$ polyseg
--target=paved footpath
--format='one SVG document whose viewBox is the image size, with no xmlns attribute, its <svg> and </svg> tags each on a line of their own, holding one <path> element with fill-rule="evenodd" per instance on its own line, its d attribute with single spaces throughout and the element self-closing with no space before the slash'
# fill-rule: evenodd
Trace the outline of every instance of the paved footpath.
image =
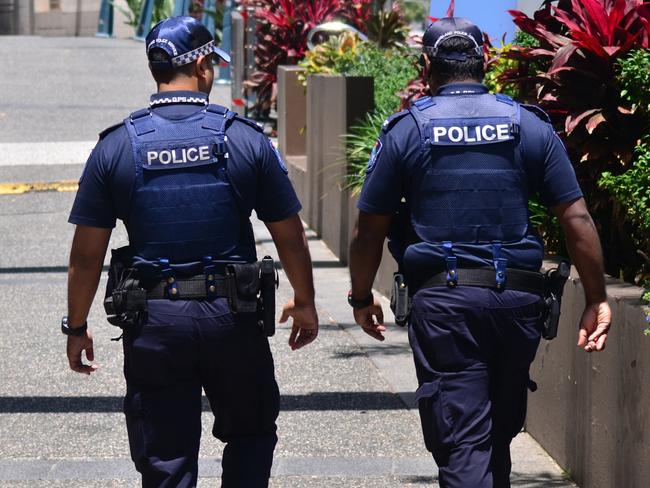
<svg viewBox="0 0 650 488">
<path fill-rule="evenodd" d="M 121 344 L 110 340 L 118 331 L 106 323 L 101 306 L 101 290 L 88 319 L 95 337 L 96 359 L 102 368 L 90 378 L 69 372 L 58 324 L 65 311 L 67 255 L 73 230 L 66 220 L 75 193 L 66 191 L 0 195 L 0 288 L 0 453 L 0 487 L 138 487 L 138 476 L 130 461 L 121 405 L 124 387 L 121 369 Z M 349 284 L 347 272 L 312 231 L 308 231 L 314 264 L 321 331 L 317 342 L 295 353 L 287 347 L 288 328 L 281 325 L 271 341 L 282 398 L 278 442 L 271 487 L 406 487 L 437 486 L 435 465 L 423 446 L 417 412 L 413 407 L 415 376 L 405 331 L 392 325 L 384 343 L 376 342 L 351 323 L 353 317 L 345 299 Z M 0 70 L 0 89 L 10 96 L 0 108 L 0 183 L 51 182 L 77 178 L 97 132 L 145 102 L 149 85 L 139 84 L 147 72 L 141 70 L 142 43 L 88 39 L 2 38 L 0 53 L 15 68 L 26 59 L 40 60 L 30 66 L 36 71 L 26 87 L 24 78 L 13 80 L 10 70 Z M 528 435 L 520 434 L 513 444 L 513 487 L 570 487 L 557 466 Z M 222 446 L 210 434 L 210 412 L 205 403 L 203 441 L 200 453 L 200 486 L 218 486 Z M 277 255 L 264 225 L 254 223 L 260 254 Z M 118 225 L 110 246 L 116 247 L 126 242 L 125 230 Z M 282 272 L 278 302 L 288 299 L 291 291 Z M 227 99 L 227 92 L 217 89 L 212 100 Z M 126 66 L 119 75 L 115 66 Z M 98 109 L 94 99 L 102 95 Z"/>
</svg>

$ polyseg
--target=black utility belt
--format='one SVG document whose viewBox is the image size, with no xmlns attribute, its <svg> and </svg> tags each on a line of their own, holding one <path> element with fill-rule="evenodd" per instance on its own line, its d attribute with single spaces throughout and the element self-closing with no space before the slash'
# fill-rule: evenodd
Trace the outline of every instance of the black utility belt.
<svg viewBox="0 0 650 488">
<path fill-rule="evenodd" d="M 470 286 L 492 288 L 502 290 L 512 290 L 532 293 L 543 296 L 545 291 L 545 275 L 541 273 L 508 268 L 505 270 L 505 283 L 499 287 L 496 282 L 495 277 L 495 270 L 491 268 L 458 268 L 455 270 L 457 279 L 450 281 L 448 271 L 441 272 L 435 275 L 425 282 L 420 288 L 428 288 L 442 286 L 446 286 L 452 288 L 458 286 Z"/>
<path fill-rule="evenodd" d="M 171 268 L 162 270 L 162 275 L 155 279 L 140 279 L 136 268 L 127 268 L 119 262 L 112 262 L 109 271 L 109 280 L 104 306 L 110 323 L 125 328 L 143 323 L 146 318 L 148 300 L 157 299 L 182 300 L 208 300 L 221 297 L 226 298 L 233 314 L 254 314 L 268 336 L 273 335 L 275 324 L 275 291 L 278 285 L 277 274 L 272 257 L 266 256 L 258 263 L 234 263 L 226 265 L 225 276 L 213 273 L 206 267 L 205 273 L 188 277 L 175 275 Z"/>
<path fill-rule="evenodd" d="M 232 276 L 215 276 L 197 275 L 189 278 L 177 278 L 175 277 L 160 281 L 146 292 L 147 299 L 168 299 L 197 300 L 213 298 L 229 298 L 233 292 L 233 284 L 234 280 Z M 173 284 L 177 285 L 173 289 L 169 286 Z"/>
</svg>

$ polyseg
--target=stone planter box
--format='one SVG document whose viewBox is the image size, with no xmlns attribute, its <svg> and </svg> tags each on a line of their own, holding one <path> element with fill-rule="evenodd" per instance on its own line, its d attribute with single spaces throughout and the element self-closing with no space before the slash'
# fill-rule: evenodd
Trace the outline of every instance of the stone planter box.
<svg viewBox="0 0 650 488">
<path fill-rule="evenodd" d="M 309 181 L 309 211 L 307 215 L 308 224 L 319 234 L 327 245 L 342 262 L 347 262 L 350 224 L 349 220 L 350 194 L 344 186 L 344 177 L 346 169 L 343 135 L 348 132 L 351 126 L 374 107 L 374 90 L 373 79 L 369 77 L 351 77 L 316 75 L 308 77 L 307 96 L 307 173 Z"/>
<path fill-rule="evenodd" d="M 306 138 L 306 90 L 298 80 L 298 74 L 304 70 L 298 66 L 288 65 L 278 67 L 278 98 L 277 102 L 278 122 L 278 147 L 281 152 L 289 170 L 289 175 L 303 208 L 300 215 L 303 220 L 309 222 L 310 207 L 309 186 L 307 171 Z"/>
</svg>

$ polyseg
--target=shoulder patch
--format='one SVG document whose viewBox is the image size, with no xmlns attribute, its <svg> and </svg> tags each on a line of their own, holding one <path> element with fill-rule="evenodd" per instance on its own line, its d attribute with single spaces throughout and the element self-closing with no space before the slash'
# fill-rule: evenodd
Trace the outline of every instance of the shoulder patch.
<svg viewBox="0 0 650 488">
<path fill-rule="evenodd" d="M 238 114 L 236 114 L 234 118 L 235 119 L 246 124 L 259 132 L 263 132 L 263 127 L 256 122 L 252 120 L 242 116 Z"/>
<path fill-rule="evenodd" d="M 370 155 L 368 163 L 366 170 L 366 174 L 372 172 L 376 165 L 377 160 L 383 148 L 383 143 L 382 145 L 381 139 L 378 138 L 376 143 Z"/>
<path fill-rule="evenodd" d="M 288 170 L 278 149 L 269 138 L 268 141 L 272 149 L 275 154 L 277 161 L 280 167 L 285 174 L 288 174 Z"/>
<path fill-rule="evenodd" d="M 120 122 L 120 123 L 115 124 L 105 129 L 99 133 L 99 138 L 100 140 L 104 138 L 104 137 L 118 128 L 124 124 L 124 122 Z"/>
<path fill-rule="evenodd" d="M 534 114 L 540 119 L 543 121 L 548 123 L 552 123 L 550 117 L 544 110 L 537 106 L 533 105 L 524 104 L 520 104 L 521 107 Z"/>
<path fill-rule="evenodd" d="M 386 132 L 392 128 L 396 123 L 409 113 L 408 109 L 396 113 L 387 118 L 382 125 L 382 131 Z"/>
</svg>

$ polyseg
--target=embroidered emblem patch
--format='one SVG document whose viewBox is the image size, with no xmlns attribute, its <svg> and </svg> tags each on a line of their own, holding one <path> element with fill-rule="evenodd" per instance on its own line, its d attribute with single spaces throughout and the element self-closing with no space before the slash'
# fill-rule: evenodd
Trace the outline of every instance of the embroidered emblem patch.
<svg viewBox="0 0 650 488">
<path fill-rule="evenodd" d="M 370 173 L 374 168 L 376 164 L 378 158 L 383 148 L 381 140 L 377 138 L 377 142 L 372 151 L 367 166 L 366 173 Z"/>
<path fill-rule="evenodd" d="M 269 143 L 276 156 L 276 158 L 282 170 L 285 174 L 288 174 L 288 170 L 283 160 L 279 151 L 275 146 L 271 140 L 269 140 Z"/>
</svg>

